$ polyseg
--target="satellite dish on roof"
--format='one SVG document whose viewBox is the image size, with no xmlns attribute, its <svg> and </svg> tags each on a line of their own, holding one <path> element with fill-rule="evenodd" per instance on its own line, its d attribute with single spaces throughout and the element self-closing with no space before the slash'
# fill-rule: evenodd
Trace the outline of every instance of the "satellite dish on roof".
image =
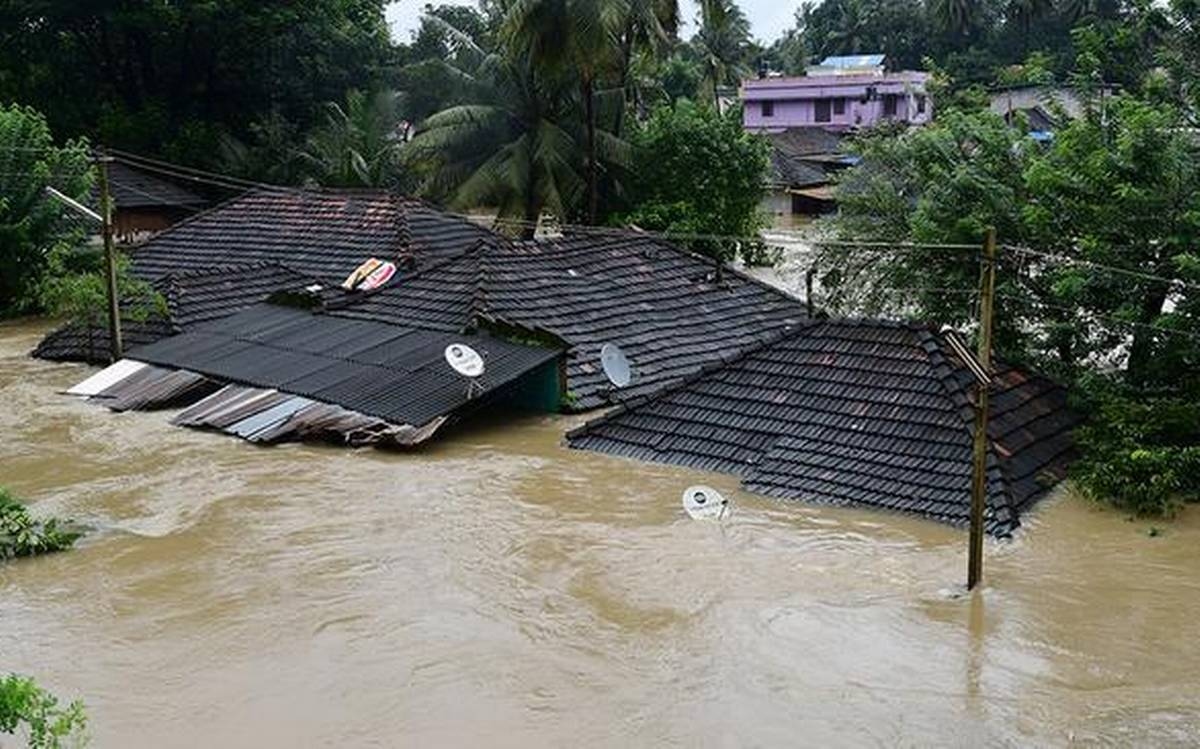
<svg viewBox="0 0 1200 749">
<path fill-rule="evenodd" d="M 469 378 L 476 378 L 482 375 L 485 369 L 485 364 L 481 355 L 468 345 L 459 343 L 454 343 L 447 346 L 444 352 L 445 358 L 450 367 L 459 374 Z"/>
<path fill-rule="evenodd" d="M 702 520 L 706 519 L 721 520 L 730 509 L 730 503 L 718 492 L 710 487 L 702 485 L 696 485 L 690 487 L 683 492 L 682 503 L 685 510 L 692 519 Z"/>
<path fill-rule="evenodd" d="M 618 388 L 626 387 L 631 382 L 631 369 L 629 361 L 619 346 L 613 343 L 605 343 L 601 348 L 600 355 L 602 368 L 607 378 L 612 385 Z"/>
</svg>

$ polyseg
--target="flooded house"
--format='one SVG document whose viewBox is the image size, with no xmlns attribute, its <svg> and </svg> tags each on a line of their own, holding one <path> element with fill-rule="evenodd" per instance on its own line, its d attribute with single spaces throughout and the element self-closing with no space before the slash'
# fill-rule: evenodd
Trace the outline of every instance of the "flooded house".
<svg viewBox="0 0 1200 749">
<path fill-rule="evenodd" d="M 113 160 L 106 164 L 110 194 L 113 204 L 113 228 L 118 241 L 129 243 L 140 240 L 177 223 L 204 209 L 210 202 L 202 195 L 155 171 L 138 167 L 120 160 Z M 98 207 L 100 203 L 99 190 L 94 186 L 89 203 Z"/>
<path fill-rule="evenodd" d="M 513 408 L 548 412 L 614 409 L 568 437 L 572 447 L 741 475 L 747 488 L 772 496 L 890 508 L 957 524 L 969 503 L 970 373 L 936 333 L 910 322 L 811 320 L 801 299 L 648 234 L 631 231 L 514 241 L 418 201 L 378 191 L 254 191 L 230 200 L 156 236 L 133 253 L 133 272 L 162 293 L 166 309 L 138 324 L 125 358 L 76 386 L 72 392 L 115 410 L 173 408 L 175 424 L 217 430 L 259 443 L 319 439 L 344 444 L 419 445 L 483 410 Z M 1019 516 L 1059 477 L 1071 456 L 1070 428 L 1075 424 L 1060 387 L 1017 368 L 999 367 L 989 468 L 989 529 L 1003 536 L 1019 525 Z M 71 324 L 47 336 L 35 353 L 43 358 L 93 361 L 103 332 Z M 378 285 L 359 285 L 364 267 L 387 271 Z M 606 357 L 616 351 L 626 370 L 616 377 Z"/>
<path fill-rule="evenodd" d="M 934 107 L 925 90 L 929 74 L 918 71 L 888 72 L 884 54 L 827 57 L 819 64 L 809 68 L 805 75 L 788 77 L 765 74 L 742 83 L 743 123 L 746 130 L 764 135 L 771 148 L 771 169 L 762 208 L 773 216 L 822 214 L 836 210 L 834 187 L 837 171 L 856 164 L 856 159 L 843 151 L 842 139 L 855 131 L 889 121 L 917 125 L 931 121 Z"/>
</svg>

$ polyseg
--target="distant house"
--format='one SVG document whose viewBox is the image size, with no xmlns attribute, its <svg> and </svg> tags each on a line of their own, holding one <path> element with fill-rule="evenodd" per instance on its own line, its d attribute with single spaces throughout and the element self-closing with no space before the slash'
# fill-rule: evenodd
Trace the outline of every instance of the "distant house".
<svg viewBox="0 0 1200 749">
<path fill-rule="evenodd" d="M 835 209 L 832 184 L 835 173 L 855 163 L 855 157 L 840 152 L 842 135 L 820 128 L 794 128 L 784 131 L 764 134 L 771 146 L 771 166 L 763 209 L 773 215 L 811 215 L 829 212 Z"/>
<path fill-rule="evenodd" d="M 1008 124 L 1013 124 L 1018 116 L 1024 115 L 1028 124 L 1031 136 L 1038 140 L 1050 140 L 1055 131 L 1064 125 L 1066 120 L 1076 119 L 1082 116 L 1085 110 L 1085 102 L 1077 89 L 1066 86 L 1038 85 L 1008 86 L 992 92 L 989 107 L 990 111 L 1003 117 Z M 1106 85 L 1100 92 L 1101 97 L 1111 97 L 1115 89 Z"/>
<path fill-rule="evenodd" d="M 814 127 L 842 131 L 871 126 L 887 120 L 920 125 L 931 120 L 933 112 L 932 103 L 926 92 L 927 73 L 916 71 L 886 72 L 883 55 L 863 55 L 847 57 L 829 57 L 800 77 L 779 77 L 765 76 L 743 82 L 741 93 L 744 109 L 744 124 L 747 129 L 765 132 L 777 132 L 791 128 Z"/>
<path fill-rule="evenodd" d="M 119 242 L 132 242 L 162 230 L 192 215 L 206 207 L 208 201 L 199 195 L 151 171 L 139 169 L 121 161 L 112 161 L 107 164 L 110 192 L 113 202 L 113 226 Z M 94 187 L 91 198 L 92 205 L 100 206 L 98 188 Z"/>
</svg>

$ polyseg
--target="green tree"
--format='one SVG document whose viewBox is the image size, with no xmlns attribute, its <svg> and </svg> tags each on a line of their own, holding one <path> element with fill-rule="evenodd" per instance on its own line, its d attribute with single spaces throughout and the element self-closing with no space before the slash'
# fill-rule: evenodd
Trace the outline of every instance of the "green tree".
<svg viewBox="0 0 1200 749">
<path fill-rule="evenodd" d="M 82 534 L 56 519 L 34 520 L 24 505 L 19 502 L 4 488 L 0 486 L 0 561 L 60 551 L 69 549 Z M 0 717 L 0 731 L 6 730 L 4 720 Z"/>
<path fill-rule="evenodd" d="M 574 102 L 553 77 L 543 76 L 526 56 L 514 55 L 502 50 L 488 53 L 463 34 L 457 41 L 475 54 L 471 69 L 454 68 L 468 92 L 468 103 L 456 105 L 430 116 L 405 150 L 405 163 L 420 174 L 422 193 L 459 210 L 494 206 L 500 219 L 515 219 L 522 223 L 523 233 L 531 237 L 544 210 L 563 218 L 576 209 L 584 193 L 580 148 L 574 124 Z"/>
<path fill-rule="evenodd" d="M 699 29 L 692 40 L 693 47 L 697 50 L 703 72 L 703 85 L 713 106 L 718 105 L 718 89 L 723 86 L 737 86 L 741 80 L 751 74 L 750 59 L 750 28 L 748 19 L 734 0 L 701 0 Z"/>
<path fill-rule="evenodd" d="M 998 347 L 1004 356 L 1034 363 L 1071 380 L 1094 424 L 1079 435 L 1084 454 L 1074 474 L 1084 491 L 1139 511 L 1161 512 L 1199 498 L 1194 469 L 1200 434 L 1192 417 L 1200 390 L 1200 229 L 1200 149 L 1186 127 L 1186 112 L 1177 106 L 1120 96 L 1092 101 L 1084 116 L 1061 129 L 1050 147 L 1042 148 L 990 115 L 951 113 L 934 126 L 889 139 L 874 137 L 862 144 L 863 161 L 839 186 L 841 213 L 837 224 L 845 236 L 895 242 L 977 243 L 986 226 L 996 226 L 1002 241 L 1017 247 L 1003 264 L 998 281 Z M 964 325 L 973 315 L 968 299 L 944 291 L 973 288 L 978 271 L 975 251 L 932 247 L 893 252 L 832 247 L 826 258 L 833 303 L 851 302 L 840 309 L 906 309 L 933 322 Z"/>
<path fill-rule="evenodd" d="M 304 132 L 318 119 L 322 102 L 339 100 L 350 87 L 373 88 L 380 81 L 392 52 L 384 11 L 386 0 L 310 0 L 294 3 L 258 3 L 227 0 L 176 3 L 105 0 L 83 3 L 14 0 L 0 4 L 0 99 L 28 103 L 44 113 L 55 132 L 68 136 L 87 135 L 107 145 L 163 156 L 186 163 L 212 164 L 218 155 L 217 143 L 224 132 L 246 141 L 251 126 L 277 114 Z"/>
<path fill-rule="evenodd" d="M 77 201 L 87 202 L 92 179 L 88 147 L 85 141 L 71 141 L 57 147 L 45 118 L 32 108 L 13 105 L 0 107 L 0 254 L 0 316 L 38 310 L 36 288 L 47 266 L 49 254 L 56 246 L 81 242 L 84 234 L 75 215 L 45 194 L 51 185 Z"/>
<path fill-rule="evenodd" d="M 87 721 L 82 703 L 77 701 L 61 708 L 56 697 L 36 684 L 32 679 L 14 674 L 0 679 L 0 733 L 15 734 L 19 731 L 24 733 L 29 749 L 60 749 L 70 746 L 81 746 L 87 743 L 86 729 Z"/>
<path fill-rule="evenodd" d="M 679 235 L 682 243 L 711 256 L 725 260 L 731 259 L 739 246 L 735 243 L 692 238 L 688 235 L 744 237 L 743 255 L 758 250 L 757 235 L 762 219 L 758 211 L 769 161 L 768 146 L 762 138 L 744 131 L 738 110 L 723 114 L 682 99 L 673 106 L 659 107 L 631 136 L 638 169 L 630 174 L 627 186 L 631 209 L 614 220 L 647 229 Z"/>
<path fill-rule="evenodd" d="M 326 122 L 309 134 L 307 146 L 301 155 L 308 172 L 319 185 L 334 187 L 381 187 L 398 185 L 400 178 L 398 172 L 400 152 L 403 144 L 401 96 L 394 91 L 384 90 L 368 93 L 352 89 L 346 93 L 345 105 L 331 102 L 326 105 Z"/>
<path fill-rule="evenodd" d="M 512 4 L 505 18 L 504 27 L 511 54 L 525 57 L 542 76 L 577 80 L 583 111 L 584 180 L 585 184 L 584 214 L 588 223 L 595 223 L 599 209 L 600 166 L 598 136 L 597 90 L 605 73 L 616 64 L 618 25 L 624 21 L 615 2 L 611 0 L 522 0 Z"/>
</svg>

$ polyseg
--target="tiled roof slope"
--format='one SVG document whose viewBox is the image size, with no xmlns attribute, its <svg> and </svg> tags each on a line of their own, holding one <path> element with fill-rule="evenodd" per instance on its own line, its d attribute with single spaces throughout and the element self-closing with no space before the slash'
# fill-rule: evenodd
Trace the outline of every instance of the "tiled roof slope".
<svg viewBox="0 0 1200 749">
<path fill-rule="evenodd" d="M 342 302 L 329 304 L 329 314 L 336 316 L 401 324 L 435 330 L 458 331 L 468 326 L 481 300 L 483 282 L 481 256 L 492 249 L 492 243 L 478 243 L 474 248 L 459 256 L 406 274 L 402 273 L 397 280 L 379 291 L 359 296 L 347 296 Z"/>
<path fill-rule="evenodd" d="M 465 219 L 440 213 L 420 202 L 391 195 L 383 190 L 261 190 L 253 190 L 178 224 L 148 240 L 133 252 L 133 273 L 144 278 L 153 278 L 173 272 L 235 266 L 253 262 L 277 262 L 328 284 L 339 283 L 369 256 L 393 260 L 410 258 L 419 265 L 458 255 L 491 233 Z"/>
<path fill-rule="evenodd" d="M 713 363 L 729 359 L 805 319 L 803 303 L 745 275 L 726 269 L 721 280 L 715 280 L 713 263 L 642 234 L 632 232 L 609 236 L 577 236 L 504 245 L 484 256 L 483 305 L 489 315 L 514 324 L 551 333 L 569 344 L 568 385 L 579 410 L 610 404 L 609 385 L 600 366 L 599 349 L 607 341 L 620 345 L 632 364 L 633 382 L 619 394 L 622 399 L 656 391 Z"/>
<path fill-rule="evenodd" d="M 154 290 L 163 296 L 168 314 L 166 318 L 156 313 L 139 321 L 130 305 L 123 305 L 122 337 L 125 348 L 144 345 L 199 323 L 224 317 L 264 300 L 276 291 L 298 289 L 312 283 L 312 279 L 276 263 L 255 263 L 207 271 L 187 271 L 170 273 L 151 282 Z M 108 362 L 108 334 L 106 321 L 100 321 L 89 330 L 86 326 L 70 324 L 56 330 L 43 339 L 33 353 L 37 357 L 50 360 Z"/>
<path fill-rule="evenodd" d="M 657 397 L 641 399 L 568 435 L 573 447 L 739 475 L 748 489 L 772 496 L 844 505 L 865 505 L 914 513 L 959 525 L 968 521 L 972 448 L 968 375 L 932 332 L 918 325 L 877 321 L 815 321 L 724 367 L 717 368 Z M 1070 431 L 1078 419 L 1066 407 L 1064 391 L 1048 381 L 1006 366 L 1000 370 L 993 400 L 986 523 L 990 534 L 1009 535 L 1019 524 L 1019 516 L 1054 480 L 1061 479 L 1071 455 Z"/>
<path fill-rule="evenodd" d="M 198 195 L 160 176 L 143 171 L 119 161 L 110 161 L 107 166 L 110 194 L 117 209 L 162 208 L 185 208 L 198 209 L 208 202 Z M 99 205 L 98 188 L 92 187 L 91 205 Z"/>
<path fill-rule="evenodd" d="M 221 320 L 195 326 L 186 332 L 128 352 L 129 359 L 195 372 L 217 380 L 274 389 L 346 408 L 400 425 L 422 426 L 514 381 L 519 377 L 559 357 L 558 350 L 514 343 L 481 332 L 468 335 L 413 328 L 400 324 L 351 319 L 262 303 Z M 470 384 L 452 370 L 443 357 L 447 345 L 458 342 L 472 346 L 486 361 L 486 372 Z"/>
</svg>

